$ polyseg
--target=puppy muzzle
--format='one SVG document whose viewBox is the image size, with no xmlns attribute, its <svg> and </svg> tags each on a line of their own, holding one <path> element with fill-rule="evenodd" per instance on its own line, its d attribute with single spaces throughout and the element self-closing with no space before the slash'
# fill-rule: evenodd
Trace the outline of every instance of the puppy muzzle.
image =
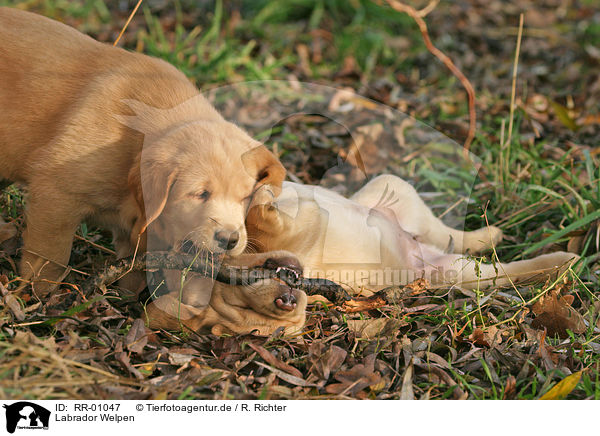
<svg viewBox="0 0 600 436">
<path fill-rule="evenodd" d="M 280 309 L 285 311 L 290 312 L 296 309 L 297 305 L 297 301 L 295 293 L 293 289 L 288 288 L 274 300 L 276 307 Z M 285 289 L 287 287 L 281 286 Z"/>
</svg>

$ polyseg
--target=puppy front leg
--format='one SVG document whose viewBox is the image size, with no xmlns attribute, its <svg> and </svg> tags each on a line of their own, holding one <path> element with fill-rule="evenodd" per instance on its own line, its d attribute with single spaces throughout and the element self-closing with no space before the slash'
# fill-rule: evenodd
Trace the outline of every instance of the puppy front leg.
<svg viewBox="0 0 600 436">
<path fill-rule="evenodd" d="M 131 244 L 130 232 L 125 231 L 121 229 L 113 229 L 113 240 L 116 252 L 117 260 L 135 255 L 139 256 L 143 255 L 144 250 L 141 243 L 138 245 L 136 254 L 136 247 Z M 132 271 L 118 279 L 118 286 L 123 289 L 137 295 L 147 286 L 146 273 L 142 271 Z"/>
<path fill-rule="evenodd" d="M 23 235 L 24 241 L 20 266 L 20 273 L 23 279 L 33 281 L 34 290 L 42 297 L 57 287 L 60 278 L 68 264 L 75 230 L 84 217 L 81 205 L 72 204 L 69 202 L 61 201 L 63 196 L 54 194 L 31 185 L 32 196 L 28 200 L 26 211 L 26 228 Z"/>
<path fill-rule="evenodd" d="M 145 307 L 146 320 L 150 328 L 172 330 L 182 329 L 184 326 L 189 328 L 194 331 L 198 331 L 208 322 L 207 315 L 211 310 L 208 308 L 196 307 L 186 304 L 179 300 L 179 295 L 176 291 L 168 294 L 163 295 L 150 303 Z"/>
</svg>

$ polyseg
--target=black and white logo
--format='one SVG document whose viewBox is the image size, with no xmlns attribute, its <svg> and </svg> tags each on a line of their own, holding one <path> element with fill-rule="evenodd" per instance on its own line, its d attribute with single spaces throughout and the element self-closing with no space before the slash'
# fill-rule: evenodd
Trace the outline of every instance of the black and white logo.
<svg viewBox="0 0 600 436">
<path fill-rule="evenodd" d="M 45 408 L 34 403 L 25 401 L 21 401 L 8 405 L 4 405 L 6 417 L 6 428 L 9 433 L 14 433 L 16 429 L 48 429 L 51 412 Z"/>
</svg>

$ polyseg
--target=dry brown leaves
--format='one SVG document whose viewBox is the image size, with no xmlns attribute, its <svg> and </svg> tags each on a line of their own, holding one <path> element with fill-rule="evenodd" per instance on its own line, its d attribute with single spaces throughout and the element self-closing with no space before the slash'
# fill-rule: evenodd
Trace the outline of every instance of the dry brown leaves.
<svg viewBox="0 0 600 436">
<path fill-rule="evenodd" d="M 580 314 L 571 306 L 574 300 L 574 295 L 560 295 L 561 289 L 552 289 L 539 299 L 532 307 L 532 311 L 536 316 L 531 324 L 534 328 L 546 330 L 549 336 L 553 336 L 557 335 L 561 338 L 566 338 L 569 336 L 567 330 L 577 334 L 587 331 L 583 316 Z"/>
<path fill-rule="evenodd" d="M 318 379 L 321 387 L 328 381 L 331 374 L 339 370 L 345 360 L 347 355 L 347 351 L 335 345 L 331 346 L 327 348 L 322 342 L 314 342 L 309 348 L 309 355 L 308 359 L 311 364 L 310 370 L 310 374 Z"/>
<path fill-rule="evenodd" d="M 384 386 L 381 374 L 374 369 L 375 355 L 372 354 L 364 358 L 363 363 L 354 365 L 351 369 L 337 372 L 334 377 L 339 383 L 330 384 L 326 388 L 326 392 L 339 395 L 343 395 L 354 396 L 360 399 L 365 399 L 369 393 L 364 390 L 368 388 L 372 391 L 381 390 Z"/>
<path fill-rule="evenodd" d="M 260 345 L 258 344 L 249 343 L 248 345 L 262 357 L 265 362 L 272 366 L 277 368 L 295 377 L 302 379 L 303 377 L 302 373 L 297 369 L 290 365 L 281 361 L 270 352 Z"/>
<path fill-rule="evenodd" d="M 129 331 L 124 339 L 124 343 L 129 351 L 137 353 L 141 353 L 148 342 L 148 335 L 150 331 L 145 325 L 143 319 L 137 318 L 133 323 Z"/>
<path fill-rule="evenodd" d="M 494 348 L 499 345 L 502 341 L 501 331 L 495 326 L 491 326 L 484 329 L 480 328 L 475 328 L 472 333 L 468 336 L 468 340 L 479 346 L 485 346 L 490 348 Z"/>
<path fill-rule="evenodd" d="M 383 289 L 368 297 L 356 297 L 344 302 L 338 309 L 343 312 L 348 313 L 366 312 L 375 309 L 388 305 L 403 306 L 403 301 L 407 298 L 416 296 L 424 293 L 430 288 L 430 284 L 426 279 L 420 278 L 404 286 L 394 286 Z M 413 312 L 416 310 L 407 310 Z"/>
<path fill-rule="evenodd" d="M 373 318 L 375 319 L 353 320 L 348 320 L 347 323 L 349 329 L 357 338 L 368 339 L 374 339 L 380 336 L 389 336 L 398 331 L 399 327 L 406 325 L 408 324 L 400 319 L 386 318 Z"/>
</svg>

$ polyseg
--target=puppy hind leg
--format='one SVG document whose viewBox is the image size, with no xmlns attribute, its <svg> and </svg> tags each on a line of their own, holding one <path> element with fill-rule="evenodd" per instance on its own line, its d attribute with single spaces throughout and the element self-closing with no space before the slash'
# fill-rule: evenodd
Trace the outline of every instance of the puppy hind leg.
<svg viewBox="0 0 600 436">
<path fill-rule="evenodd" d="M 469 232 L 454 229 L 448 226 L 435 216 L 429 207 L 425 204 L 412 185 L 395 175 L 381 175 L 372 180 L 350 198 L 360 204 L 374 209 L 389 210 L 393 212 L 399 225 L 406 231 L 416 237 L 420 242 L 434 246 L 442 250 L 453 247 L 452 252 L 457 253 L 475 253 L 483 251 L 498 243 L 502 238 L 502 232 L 499 228 L 492 226 Z"/>
<path fill-rule="evenodd" d="M 456 285 L 467 288 L 486 288 L 492 286 L 507 286 L 528 281 L 544 281 L 550 278 L 555 278 L 566 270 L 579 257 L 571 253 L 557 252 L 540 256 L 532 259 L 516 261 L 505 263 L 484 263 L 475 258 L 470 258 L 455 254 L 447 254 L 425 259 L 427 266 L 425 276 L 435 285 Z"/>
<path fill-rule="evenodd" d="M 572 253 L 559 251 L 542 255 L 531 259 L 515 261 L 507 263 L 499 264 L 500 273 L 511 278 L 514 283 L 518 283 L 531 280 L 542 281 L 549 279 L 555 279 L 562 274 L 578 261 L 579 257 Z"/>
</svg>

